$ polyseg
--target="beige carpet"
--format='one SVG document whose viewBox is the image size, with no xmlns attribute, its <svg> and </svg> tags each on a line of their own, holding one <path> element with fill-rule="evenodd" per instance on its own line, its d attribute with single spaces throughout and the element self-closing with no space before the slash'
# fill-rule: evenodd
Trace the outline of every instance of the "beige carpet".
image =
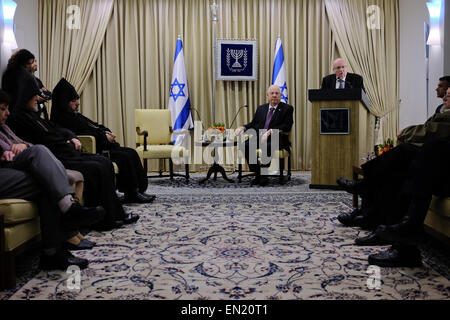
<svg viewBox="0 0 450 320">
<path fill-rule="evenodd" d="M 366 257 L 387 247 L 358 247 L 353 245 L 354 238 L 368 234 L 357 228 L 344 228 L 335 218 L 340 212 L 350 211 L 351 196 L 340 192 L 309 192 L 308 187 L 309 175 L 298 175 L 284 187 L 252 188 L 245 181 L 241 189 L 220 181 L 213 181 L 204 186 L 197 186 L 195 178 L 187 186 L 178 180 L 174 190 L 166 180 L 151 180 L 151 192 L 159 194 L 154 204 L 131 206 L 126 208 L 141 215 L 139 223 L 110 232 L 93 232 L 87 236 L 98 244 L 93 250 L 75 253 L 90 260 L 89 268 L 81 272 L 79 289 L 71 274 L 62 271 L 40 272 L 12 296 L 11 300 L 34 299 L 46 300 L 50 299 L 103 300 L 119 299 L 170 300 L 178 299 L 235 300 L 303 299 L 310 300 L 369 300 L 449 299 L 450 281 L 433 269 L 434 261 L 428 263 L 424 254 L 424 268 L 391 268 L 369 269 Z"/>
</svg>

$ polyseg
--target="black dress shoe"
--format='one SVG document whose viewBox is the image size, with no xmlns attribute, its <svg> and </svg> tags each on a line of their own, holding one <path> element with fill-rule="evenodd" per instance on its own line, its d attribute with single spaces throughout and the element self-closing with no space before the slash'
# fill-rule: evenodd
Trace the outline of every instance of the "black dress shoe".
<svg viewBox="0 0 450 320">
<path fill-rule="evenodd" d="M 142 203 L 140 204 L 148 203 L 152 203 L 156 198 L 156 196 L 154 195 L 148 195 L 140 193 L 136 193 L 134 194 L 126 194 L 124 198 L 124 203 Z"/>
<path fill-rule="evenodd" d="M 376 228 L 377 224 L 367 217 L 368 216 L 363 215 L 359 215 L 355 217 L 352 222 L 354 227 L 355 226 L 356 226 L 361 228 L 365 230 L 371 230 L 375 228 Z"/>
<path fill-rule="evenodd" d="M 260 180 L 259 185 L 262 186 L 267 186 L 269 183 L 269 178 L 265 177 L 261 177 Z"/>
<path fill-rule="evenodd" d="M 156 195 L 150 195 L 143 193 L 138 193 L 138 197 L 144 201 L 146 201 L 146 203 L 151 203 L 156 199 Z"/>
<path fill-rule="evenodd" d="M 82 239 L 78 245 L 73 244 L 69 242 L 65 242 L 64 245 L 65 248 L 70 251 L 85 250 L 91 250 L 95 245 L 91 242 L 85 239 Z"/>
<path fill-rule="evenodd" d="M 339 186 L 344 190 L 351 194 L 358 195 L 364 194 L 363 190 L 362 185 L 363 187 L 364 181 L 362 180 L 356 180 L 358 181 L 349 180 L 341 177 L 336 180 L 336 181 Z"/>
<path fill-rule="evenodd" d="M 419 249 L 416 247 L 405 247 L 405 248 L 393 246 L 385 251 L 376 254 L 372 254 L 368 256 L 368 261 L 370 265 L 376 265 L 382 267 L 421 267 L 422 265 L 421 255 Z"/>
<path fill-rule="evenodd" d="M 379 226 L 376 230 L 376 234 L 381 238 L 391 241 L 395 242 L 399 242 L 403 244 L 415 245 L 419 244 L 423 235 L 423 230 L 422 226 L 417 226 L 406 219 L 399 223 L 389 226 L 383 225 Z"/>
<path fill-rule="evenodd" d="M 95 207 L 83 207 L 78 202 L 74 202 L 68 211 L 61 216 L 61 223 L 64 228 L 68 228 L 72 230 L 93 225 L 98 222 L 102 220 L 105 215 L 105 211 L 103 207 L 99 206 Z"/>
<path fill-rule="evenodd" d="M 355 239 L 355 244 L 359 246 L 381 246 L 391 244 L 391 242 L 384 240 L 378 237 L 375 233 L 371 233 L 371 234 L 365 237 L 362 237 Z"/>
<path fill-rule="evenodd" d="M 361 214 L 361 210 L 360 209 L 356 209 L 350 213 L 344 213 L 340 214 L 337 218 L 339 222 L 340 222 L 344 225 L 349 227 L 354 226 L 355 226 L 353 221 L 355 217 Z"/>
<path fill-rule="evenodd" d="M 140 217 L 138 214 L 132 213 L 127 213 L 129 214 L 125 214 L 124 218 L 121 220 L 120 221 L 124 224 L 126 225 L 134 223 L 138 221 Z"/>
<path fill-rule="evenodd" d="M 77 266 L 81 269 L 86 269 L 89 263 L 87 259 L 80 258 L 76 257 L 66 249 L 61 249 L 55 254 L 50 256 L 42 255 L 39 264 L 39 268 L 43 270 L 66 270 L 70 266 Z"/>
</svg>

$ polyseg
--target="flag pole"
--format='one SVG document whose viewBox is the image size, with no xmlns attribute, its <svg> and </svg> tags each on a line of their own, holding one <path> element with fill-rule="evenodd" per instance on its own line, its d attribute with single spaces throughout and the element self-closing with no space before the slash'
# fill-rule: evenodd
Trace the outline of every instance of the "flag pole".
<svg viewBox="0 0 450 320">
<path fill-rule="evenodd" d="M 212 19 L 213 25 L 213 62 L 212 64 L 213 68 L 212 73 L 213 71 L 213 78 L 212 76 L 213 83 L 212 87 L 213 93 L 212 91 L 213 115 L 213 123 L 217 122 L 216 121 L 216 69 L 217 41 L 217 25 L 218 19 L 217 15 L 218 11 L 218 6 L 215 2 L 210 6 L 211 10 Z"/>
</svg>

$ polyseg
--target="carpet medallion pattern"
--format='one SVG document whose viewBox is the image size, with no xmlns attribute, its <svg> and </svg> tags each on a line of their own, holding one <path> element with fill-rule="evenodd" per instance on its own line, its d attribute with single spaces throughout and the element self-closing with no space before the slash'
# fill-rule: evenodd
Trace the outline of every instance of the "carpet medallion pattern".
<svg viewBox="0 0 450 320">
<path fill-rule="evenodd" d="M 366 257 L 387 247 L 358 247 L 353 245 L 354 238 L 368 234 L 357 228 L 345 228 L 335 219 L 338 213 L 351 210 L 349 195 L 339 192 L 312 192 L 257 188 L 255 192 L 225 192 L 197 193 L 187 186 L 175 195 L 155 188 L 158 198 L 153 204 L 129 206 L 126 210 L 142 215 L 136 224 L 109 232 L 91 232 L 87 237 L 98 245 L 91 251 L 80 251 L 75 254 L 90 260 L 89 268 L 81 272 L 81 288 L 70 287 L 71 274 L 61 271 L 41 272 L 14 294 L 10 299 L 120 299 L 185 300 L 222 299 L 226 300 L 315 299 L 450 299 L 450 281 L 433 269 L 425 260 L 424 268 L 380 268 L 376 290 L 371 287 L 372 279 Z"/>
</svg>

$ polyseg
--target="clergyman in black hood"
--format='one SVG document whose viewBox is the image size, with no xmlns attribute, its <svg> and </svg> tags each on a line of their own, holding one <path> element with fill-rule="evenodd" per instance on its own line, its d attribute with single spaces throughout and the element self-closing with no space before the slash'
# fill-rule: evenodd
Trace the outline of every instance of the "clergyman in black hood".
<svg viewBox="0 0 450 320">
<path fill-rule="evenodd" d="M 116 140 L 116 136 L 106 127 L 89 119 L 78 112 L 80 104 L 80 98 L 76 90 L 66 79 L 62 78 L 53 90 L 51 120 L 59 125 L 72 131 L 78 135 L 90 135 L 95 137 L 96 141 L 96 149 L 99 154 L 108 151 L 112 160 L 119 166 L 119 172 L 117 182 L 118 189 L 125 194 L 125 202 L 132 203 L 145 203 L 152 202 L 155 197 L 143 193 L 147 190 L 148 184 L 147 176 L 137 152 L 133 149 L 121 146 Z"/>
<path fill-rule="evenodd" d="M 19 137 L 34 144 L 42 144 L 49 148 L 56 157 L 62 162 L 66 169 L 76 170 L 82 173 L 85 179 L 85 186 L 83 197 L 88 207 L 102 206 L 106 212 L 104 219 L 92 228 L 98 230 L 110 230 L 125 223 L 132 223 L 138 220 L 139 216 L 132 213 L 126 214 L 115 192 L 114 171 L 112 163 L 109 159 L 98 155 L 87 154 L 81 153 L 81 144 L 74 133 L 68 129 L 62 128 L 49 120 L 41 118 L 38 112 L 39 89 L 31 74 L 21 82 L 19 89 L 19 100 L 16 108 L 9 118 L 8 124 Z"/>
</svg>

